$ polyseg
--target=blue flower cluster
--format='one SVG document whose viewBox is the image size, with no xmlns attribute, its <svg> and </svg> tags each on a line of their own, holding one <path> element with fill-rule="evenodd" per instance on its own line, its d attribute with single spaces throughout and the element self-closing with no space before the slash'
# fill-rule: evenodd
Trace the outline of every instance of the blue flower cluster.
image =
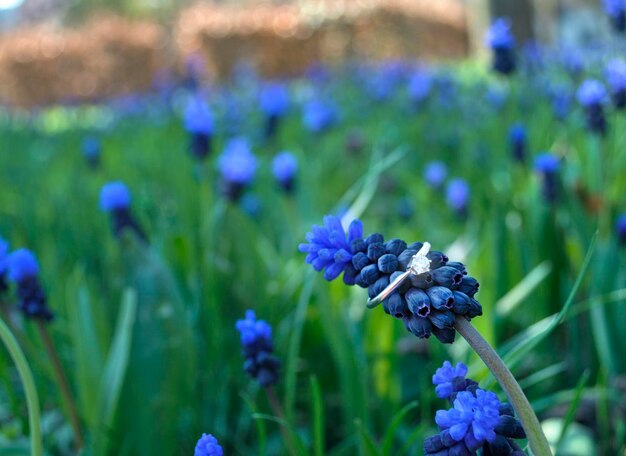
<svg viewBox="0 0 626 456">
<path fill-rule="evenodd" d="M 511 126 L 508 133 L 508 137 L 511 150 L 512 154 L 516 161 L 523 163 L 525 161 L 527 153 L 527 132 L 524 126 L 520 123 L 516 123 Z"/>
<path fill-rule="evenodd" d="M 605 87 L 599 80 L 588 79 L 581 84 L 576 94 L 578 101 L 585 110 L 587 126 L 591 132 L 604 136 L 607 130 L 607 124 L 603 106 L 607 98 L 607 93 Z"/>
<path fill-rule="evenodd" d="M 539 174 L 542 180 L 542 189 L 544 197 L 547 201 L 553 203 L 556 199 L 558 195 L 558 172 L 560 165 L 559 158 L 555 155 L 547 152 L 538 155 L 535 159 L 534 168 Z"/>
<path fill-rule="evenodd" d="M 203 434 L 201 438 L 197 442 L 194 452 L 194 456 L 223 456 L 223 449 L 219 444 L 217 439 L 213 435 L 209 434 Z"/>
<path fill-rule="evenodd" d="M 622 0 L 603 0 L 604 9 L 608 16 L 614 29 L 618 32 L 622 33 L 626 31 L 626 3 Z"/>
<path fill-rule="evenodd" d="M 257 320 L 254 311 L 248 310 L 244 319 L 237 321 L 236 328 L 240 333 L 240 338 L 245 358 L 244 367 L 245 372 L 258 382 L 261 386 L 266 387 L 273 385 L 278 381 L 280 362 L 273 354 L 272 329 L 268 323 L 262 320 Z"/>
<path fill-rule="evenodd" d="M 53 320 L 53 314 L 47 305 L 47 301 L 45 293 L 39 279 L 39 264 L 34 254 L 29 250 L 21 248 L 14 251 L 8 256 L 8 279 L 16 284 L 17 288 L 18 305 L 20 309 L 26 317 L 47 322 Z"/>
<path fill-rule="evenodd" d="M 293 154 L 287 151 L 284 151 L 277 154 L 272 161 L 272 172 L 276 180 L 283 190 L 288 193 L 292 191 L 294 187 L 295 177 L 298 170 L 298 160 Z"/>
<path fill-rule="evenodd" d="M 315 98 L 309 101 L 303 106 L 302 119 L 304 125 L 306 129 L 313 133 L 319 133 L 329 129 L 337 123 L 339 119 L 339 109 L 331 100 Z"/>
<path fill-rule="evenodd" d="M 226 145 L 219 159 L 218 166 L 221 176 L 222 193 L 232 201 L 238 200 L 246 187 L 250 185 L 255 176 L 258 164 L 256 158 L 251 149 L 249 142 L 244 138 L 232 138 Z"/>
<path fill-rule="evenodd" d="M 9 262 L 9 243 L 0 236 L 0 296 L 8 290 L 7 275 L 8 268 Z"/>
<path fill-rule="evenodd" d="M 213 115 L 209 106 L 198 94 L 189 99 L 185 108 L 184 115 L 184 124 L 185 128 L 189 134 L 189 151 L 195 159 L 201 160 L 207 157 L 211 151 L 211 145 L 214 128 L 214 124 Z"/>
<path fill-rule="evenodd" d="M 314 225 L 306 237 L 307 243 L 299 244 L 299 251 L 307 253 L 306 262 L 311 264 L 316 271 L 323 271 L 326 280 L 333 280 L 343 273 L 343 283 L 367 288 L 369 297 L 375 297 L 408 268 L 413 257 L 424 244 L 417 242 L 409 244 L 399 239 L 393 239 L 386 242 L 381 234 L 375 233 L 363 239 L 363 226 L 359 220 L 353 220 L 346 234 L 340 219 L 334 216 L 325 216 L 323 226 Z M 448 261 L 448 257 L 441 252 L 432 251 L 426 256 L 430 262 L 430 271 L 409 278 L 382 302 L 385 312 L 403 321 L 408 331 L 421 338 L 428 338 L 432 333 L 443 343 L 453 343 L 455 336 L 454 324 L 456 317 L 471 319 L 482 314 L 482 306 L 473 298 L 479 287 L 477 280 L 467 275 L 465 267 L 462 263 Z"/>
<path fill-rule="evenodd" d="M 91 168 L 96 168 L 99 166 L 102 147 L 100 141 L 97 137 L 93 136 L 88 136 L 83 139 L 81 145 L 81 149 L 84 157 Z"/>
<path fill-rule="evenodd" d="M 289 97 L 289 93 L 286 85 L 278 82 L 272 82 L 264 85 L 259 92 L 259 106 L 265 117 L 265 135 L 267 139 L 271 139 L 276 135 L 280 121 L 287 113 L 290 101 Z"/>
<path fill-rule="evenodd" d="M 111 214 L 112 230 L 116 237 L 120 237 L 123 232 L 127 230 L 136 234 L 138 238 L 147 243 L 147 237 L 145 233 L 130 211 L 131 195 L 126 185 L 120 181 L 113 181 L 103 185 L 100 191 L 100 207 L 102 211 Z"/>
<path fill-rule="evenodd" d="M 497 18 L 486 32 L 485 40 L 487 44 L 493 51 L 493 57 L 492 66 L 495 71 L 504 75 L 508 75 L 514 72 L 516 67 L 516 60 L 514 51 L 515 45 L 515 40 L 511 32 L 511 24 L 509 18 Z"/>
<path fill-rule="evenodd" d="M 626 61 L 619 59 L 614 59 L 609 61 L 606 67 L 606 79 L 611 91 L 611 95 L 614 104 L 617 109 L 624 109 L 626 106 Z"/>
<path fill-rule="evenodd" d="M 483 455 L 498 456 L 524 456 L 523 452 L 514 439 L 525 438 L 525 433 L 519 421 L 514 415 L 513 409 L 509 404 L 500 402 L 495 393 L 480 389 L 475 381 L 466 378 L 467 367 L 459 362 L 454 368 L 447 360 L 442 367 L 438 369 L 433 377 L 433 383 L 436 387 L 436 392 L 439 397 L 450 401 L 452 409 L 437 411 L 435 420 L 440 430 L 439 434 L 428 438 L 424 443 L 424 455 L 429 456 L 475 455 L 481 449 Z"/>
</svg>

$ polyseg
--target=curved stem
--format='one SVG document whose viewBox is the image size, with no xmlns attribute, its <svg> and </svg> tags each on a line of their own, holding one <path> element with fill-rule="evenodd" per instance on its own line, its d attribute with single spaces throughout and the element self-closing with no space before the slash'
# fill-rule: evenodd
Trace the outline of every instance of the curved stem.
<svg viewBox="0 0 626 456">
<path fill-rule="evenodd" d="M 53 367 L 53 371 L 55 375 L 65 403 L 74 435 L 74 439 L 75 449 L 78 451 L 83 448 L 84 442 L 80 425 L 77 408 L 70 389 L 68 381 L 57 353 L 52 340 L 43 321 L 37 320 L 36 325 Z"/>
<path fill-rule="evenodd" d="M 508 368 L 490 345 L 471 324 L 466 318 L 456 318 L 455 329 L 464 337 L 469 344 L 485 363 L 501 386 L 507 395 L 527 435 L 529 445 L 533 454 L 537 456 L 553 456 L 550 447 L 541 427 L 540 423 L 523 391 Z"/>
<path fill-rule="evenodd" d="M 265 389 L 270 405 L 276 417 L 280 418 L 280 420 L 284 423 L 280 425 L 281 432 L 288 448 L 289 452 L 292 456 L 297 456 L 298 452 L 292 435 L 289 429 L 286 428 L 287 424 L 283 410 L 281 404 L 276 395 L 273 387 L 268 385 Z"/>
<path fill-rule="evenodd" d="M 16 366 L 24 388 L 27 403 L 30 433 L 31 451 L 31 456 L 41 456 L 43 453 L 43 449 L 40 422 L 41 424 L 38 395 L 32 373 L 27 361 L 14 336 L 4 321 L 0 317 L 0 338 L 6 347 Z"/>
</svg>

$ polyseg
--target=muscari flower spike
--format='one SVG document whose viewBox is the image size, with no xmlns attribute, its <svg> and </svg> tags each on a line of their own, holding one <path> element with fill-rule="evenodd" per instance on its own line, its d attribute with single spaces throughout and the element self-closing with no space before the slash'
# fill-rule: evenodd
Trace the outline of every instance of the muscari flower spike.
<svg viewBox="0 0 626 456">
<path fill-rule="evenodd" d="M 603 0 L 603 5 L 606 13 L 609 17 L 611 23 L 615 31 L 622 33 L 626 31 L 626 3 L 622 0 Z"/>
<path fill-rule="evenodd" d="M 367 288 L 369 297 L 373 298 L 386 288 L 389 283 L 406 271 L 413 257 L 423 245 L 420 241 L 409 244 L 399 239 L 393 239 L 385 242 L 382 234 L 376 233 L 364 238 L 362 223 L 355 218 L 345 232 L 339 217 L 329 215 L 324 218 L 324 226 L 313 225 L 311 232 L 306 234 L 307 243 L 300 244 L 299 250 L 307 254 L 306 261 L 317 271 L 324 271 L 324 279 L 331 281 L 343 274 L 344 283 Z M 449 262 L 447 256 L 437 251 L 430 251 L 427 256 L 430 261 L 430 271 L 409 277 L 391 294 L 382 302 L 384 311 L 394 317 L 402 320 L 408 331 L 421 338 L 428 338 L 432 333 L 443 343 L 453 343 L 455 336 L 454 324 L 457 317 L 470 319 L 482 314 L 482 306 L 473 298 L 479 287 L 477 280 L 467 275 L 465 267 L 462 263 Z"/>
<path fill-rule="evenodd" d="M 250 147 L 248 141 L 244 138 L 232 138 L 226 145 L 222 154 L 219 159 L 218 166 L 221 176 L 222 193 L 230 200 L 234 201 L 238 200 L 242 194 L 245 188 L 249 186 L 255 177 L 257 166 L 257 160 Z"/>
<path fill-rule="evenodd" d="M 290 193 L 294 187 L 295 179 L 298 168 L 298 160 L 293 154 L 287 151 L 284 151 L 277 154 L 272 161 L 272 172 L 275 178 L 278 183 L 286 193 Z"/>
<path fill-rule="evenodd" d="M 487 44 L 493 51 L 493 57 L 492 66 L 493 70 L 504 75 L 508 75 L 514 72 L 516 67 L 516 62 L 514 50 L 515 44 L 515 40 L 511 32 L 511 24 L 509 18 L 498 18 L 492 24 L 486 33 L 485 40 Z"/>
<path fill-rule="evenodd" d="M 302 120 L 304 125 L 307 130 L 313 133 L 320 133 L 329 129 L 337 123 L 338 119 L 338 108 L 331 100 L 313 99 L 304 104 L 302 114 Z"/>
<path fill-rule="evenodd" d="M 271 82 L 264 85 L 259 92 L 259 106 L 266 118 L 265 133 L 266 138 L 270 139 L 275 136 L 278 128 L 280 119 L 285 116 L 289 108 L 289 93 L 285 84 L 277 82 Z"/>
<path fill-rule="evenodd" d="M 266 387 L 273 385 L 278 381 L 279 375 L 280 361 L 273 354 L 272 329 L 268 323 L 262 320 L 257 320 L 254 311 L 248 310 L 244 319 L 237 321 L 236 328 L 240 333 L 240 338 L 245 358 L 244 366 L 244 370 L 249 376 L 257 381 L 261 386 Z"/>
<path fill-rule="evenodd" d="M 588 79 L 582 83 L 577 92 L 577 98 L 582 107 L 585 109 L 586 121 L 588 127 L 591 132 L 604 136 L 606 134 L 607 124 L 604 112 L 604 105 L 607 95 L 606 90 L 603 84 L 596 80 Z"/>
<path fill-rule="evenodd" d="M 443 162 L 439 161 L 432 161 L 425 164 L 423 176 L 425 181 L 431 188 L 435 189 L 439 189 L 443 184 L 448 175 L 448 171 L 446 166 Z"/>
<path fill-rule="evenodd" d="M 29 250 L 23 248 L 13 251 L 8 258 L 8 280 L 16 284 L 19 303 L 19 308 L 26 317 L 47 322 L 53 320 L 53 313 L 48 307 L 45 293 L 39 279 L 39 265 L 34 254 Z"/>
<path fill-rule="evenodd" d="M 433 84 L 433 78 L 427 71 L 421 70 L 417 70 L 410 76 L 408 83 L 408 92 L 409 98 L 414 104 L 418 105 L 424 102 L 428 97 L 432 90 Z"/>
<path fill-rule="evenodd" d="M 194 452 L 194 456 L 223 456 L 223 449 L 219 444 L 217 439 L 212 435 L 203 433 L 202 437 L 198 441 L 195 448 Z"/>
<path fill-rule="evenodd" d="M 9 263 L 9 243 L 0 236 L 0 296 L 5 293 L 8 289 L 7 275 Z"/>
<path fill-rule="evenodd" d="M 209 106 L 200 96 L 196 95 L 189 99 L 185 108 L 184 115 L 184 125 L 186 130 L 189 134 L 189 150 L 193 157 L 199 160 L 206 158 L 210 154 L 211 148 L 211 144 L 214 131 L 214 124 L 213 115 Z"/>
<path fill-rule="evenodd" d="M 450 181 L 446 190 L 446 200 L 448 205 L 459 217 L 464 218 L 467 216 L 467 209 L 470 193 L 470 188 L 468 183 L 464 180 L 459 178 L 455 178 Z"/>
<path fill-rule="evenodd" d="M 516 161 L 520 162 L 524 162 L 527 152 L 527 133 L 525 128 L 521 123 L 516 123 L 511 126 L 508 133 L 508 139 L 512 154 Z"/>
<path fill-rule="evenodd" d="M 514 440 L 526 437 L 521 423 L 516 417 L 510 404 L 500 402 L 494 393 L 480 389 L 474 380 L 466 378 L 468 368 L 460 362 L 454 367 L 446 360 L 443 366 L 437 370 L 433 378 L 433 383 L 436 387 L 436 393 L 441 398 L 448 399 L 453 408 L 437 411 L 435 420 L 441 432 L 424 440 L 424 455 L 429 456 L 477 455 L 477 451 L 482 450 L 482 455 L 495 456 L 524 456 L 523 452 Z"/>
<path fill-rule="evenodd" d="M 626 214 L 620 214 L 617 219 L 615 226 L 616 231 L 618 238 L 619 241 L 621 245 L 626 245 Z"/>
<path fill-rule="evenodd" d="M 606 75 L 607 82 L 610 88 L 613 103 L 617 109 L 624 109 L 626 106 L 626 61 L 619 59 L 613 59 L 607 64 L 605 73 Z"/>
<path fill-rule="evenodd" d="M 99 201 L 100 209 L 104 212 L 111 214 L 112 229 L 115 236 L 119 238 L 125 230 L 133 231 L 143 242 L 147 241 L 147 236 L 130 211 L 131 195 L 126 185 L 120 181 L 113 181 L 106 184 L 101 188 Z"/>
<path fill-rule="evenodd" d="M 560 165 L 559 159 L 556 155 L 549 153 L 542 153 L 536 157 L 534 164 L 535 171 L 538 172 L 542 180 L 542 188 L 545 199 L 549 202 L 553 202 L 557 199 L 558 173 Z"/>
<path fill-rule="evenodd" d="M 88 136 L 84 138 L 81 144 L 81 149 L 84 156 L 88 164 L 92 168 L 96 168 L 99 166 L 102 147 L 100 141 L 97 137 L 93 136 Z"/>
</svg>

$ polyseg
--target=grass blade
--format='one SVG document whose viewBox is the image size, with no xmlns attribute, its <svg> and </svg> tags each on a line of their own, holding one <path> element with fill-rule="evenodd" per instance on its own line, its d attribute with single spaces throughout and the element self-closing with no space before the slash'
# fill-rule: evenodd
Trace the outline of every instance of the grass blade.
<svg viewBox="0 0 626 456">
<path fill-rule="evenodd" d="M 412 401 L 401 409 L 400 411 L 396 413 L 387 429 L 383 438 L 382 447 L 382 452 L 383 456 L 392 456 L 392 448 L 397 429 L 400 425 L 406 416 L 411 410 L 415 409 L 418 405 L 418 401 Z"/>
<path fill-rule="evenodd" d="M 323 456 L 324 454 L 325 443 L 323 403 L 319 382 L 315 376 L 311 376 L 310 381 L 313 411 L 312 415 L 313 427 L 313 454 L 316 456 Z"/>
</svg>

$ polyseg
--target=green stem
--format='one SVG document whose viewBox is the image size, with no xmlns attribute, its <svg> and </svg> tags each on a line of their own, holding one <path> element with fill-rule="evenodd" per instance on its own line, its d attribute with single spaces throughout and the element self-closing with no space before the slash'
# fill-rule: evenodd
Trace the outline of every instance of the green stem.
<svg viewBox="0 0 626 456">
<path fill-rule="evenodd" d="M 294 441 L 293 436 L 290 431 L 286 428 L 287 424 L 285 418 L 285 414 L 272 386 L 266 386 L 265 389 L 270 405 L 276 417 L 280 418 L 284 423 L 284 424 L 280 426 L 281 432 L 291 455 L 293 456 L 297 456 L 298 452 Z"/>
<path fill-rule="evenodd" d="M 4 321 L 0 317 L 0 338 L 6 347 L 16 366 L 24 388 L 28 411 L 31 447 L 31 456 L 43 456 L 43 449 L 40 422 L 41 424 L 38 395 L 32 373 L 27 361 L 14 336 Z"/>
<path fill-rule="evenodd" d="M 35 323 L 47 352 L 49 358 L 53 366 L 53 370 L 67 409 L 74 436 L 74 443 L 76 452 L 83 448 L 84 442 L 81 429 L 76 405 L 71 392 L 68 381 L 57 353 L 52 340 L 47 330 L 46 323 L 40 320 Z"/>
<path fill-rule="evenodd" d="M 533 454 L 537 456 L 552 456 L 552 452 L 538 420 L 528 400 L 509 369 L 495 351 L 466 318 L 456 318 L 455 329 L 464 337 L 469 344 L 485 363 L 501 386 L 507 395 L 518 416 L 527 435 L 529 445 Z"/>
</svg>

